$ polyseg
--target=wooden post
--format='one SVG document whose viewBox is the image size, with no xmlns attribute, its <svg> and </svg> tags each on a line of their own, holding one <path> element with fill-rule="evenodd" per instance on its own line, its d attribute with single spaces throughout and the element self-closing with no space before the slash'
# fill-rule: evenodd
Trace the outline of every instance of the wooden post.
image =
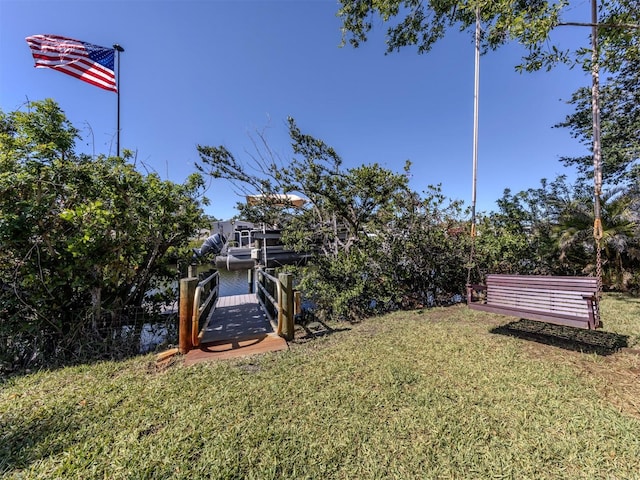
<svg viewBox="0 0 640 480">
<path fill-rule="evenodd" d="M 198 265 L 194 264 L 190 264 L 188 268 L 188 277 L 198 277 Z"/>
<path fill-rule="evenodd" d="M 282 314 L 282 319 L 279 315 L 279 323 L 281 326 L 281 336 L 287 340 L 292 340 L 294 337 L 294 306 L 293 283 L 293 275 L 288 273 L 282 273 L 278 275 L 278 280 L 281 285 L 281 293 L 282 297 L 279 301 L 280 305 L 280 310 Z"/>
<path fill-rule="evenodd" d="M 275 298 L 277 295 L 277 290 L 276 286 L 272 281 L 271 283 L 268 279 L 264 278 L 264 285 L 269 293 L 271 295 Z M 275 269 L 271 268 L 266 268 L 265 267 L 264 272 L 273 277 L 275 277 L 276 276 Z"/>
<path fill-rule="evenodd" d="M 252 268 L 253 269 L 248 269 L 247 275 L 248 287 L 248 293 L 254 293 L 254 269 Z"/>
<path fill-rule="evenodd" d="M 300 316 L 302 313 L 302 292 L 298 290 L 294 290 L 294 321 L 295 323 L 295 318 L 296 316 Z"/>
<path fill-rule="evenodd" d="M 278 289 L 278 285 L 274 285 L 276 291 L 274 295 L 272 295 L 276 298 L 277 304 L 277 329 L 276 334 L 284 338 L 283 328 L 284 324 L 284 306 L 283 296 L 284 298 L 283 288 L 279 288 Z M 282 284 L 280 280 L 280 275 L 278 275 L 277 283 L 282 287 Z"/>
<path fill-rule="evenodd" d="M 264 297 L 262 291 L 258 286 L 263 284 L 263 275 L 262 271 L 258 268 L 256 267 L 255 271 L 256 279 L 256 293 L 260 301 L 264 301 Z"/>
<path fill-rule="evenodd" d="M 198 277 L 188 277 L 180 280 L 180 284 L 179 325 L 179 350 L 181 354 L 187 354 L 193 347 L 191 336 L 191 330 L 195 291 L 198 283 Z"/>
</svg>

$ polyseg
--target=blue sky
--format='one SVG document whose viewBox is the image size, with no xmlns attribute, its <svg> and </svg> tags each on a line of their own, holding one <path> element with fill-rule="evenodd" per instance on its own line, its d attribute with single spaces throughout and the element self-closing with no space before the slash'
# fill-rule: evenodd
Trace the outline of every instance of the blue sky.
<svg viewBox="0 0 640 480">
<path fill-rule="evenodd" d="M 339 47 L 341 36 L 337 2 L 331 0 L 289 1 L 144 1 L 56 1 L 0 0 L 0 107 L 6 112 L 16 110 L 28 100 L 55 99 L 83 135 L 77 149 L 86 153 L 116 153 L 116 95 L 49 69 L 36 69 L 24 37 L 35 34 L 57 34 L 108 47 L 117 42 L 126 49 L 121 58 L 121 147 L 137 151 L 137 166 L 179 183 L 196 170 L 197 145 L 225 145 L 238 159 L 247 160 L 254 147 L 250 136 L 263 131 L 271 148 L 284 159 L 292 156 L 285 118 L 294 117 L 302 131 L 322 139 L 342 156 L 346 168 L 373 162 L 400 173 L 406 159 L 413 162 L 411 185 L 417 192 L 440 182 L 447 197 L 471 202 L 474 52 L 471 34 L 453 32 L 429 53 L 419 56 L 413 48 L 384 56 L 384 25 L 377 23 L 369 41 L 358 49 Z M 590 77 L 580 70 L 559 67 L 552 71 L 520 74 L 514 69 L 524 51 L 517 45 L 510 45 L 481 58 L 478 190 L 478 210 L 493 210 L 505 187 L 515 192 L 539 185 L 539 179 L 574 173 L 559 162 L 559 157 L 588 154 L 587 149 L 571 138 L 567 130 L 551 128 L 572 110 L 565 102 L 577 87 L 590 84 Z M 224 220 L 235 214 L 235 202 L 242 200 L 224 180 L 211 180 L 206 196 L 212 201 L 206 212 Z M 562 46 L 589 45 L 589 29 L 567 28 L 554 33 L 553 40 Z M 587 20 L 591 11 L 587 0 L 570 10 L 571 20 Z"/>
</svg>

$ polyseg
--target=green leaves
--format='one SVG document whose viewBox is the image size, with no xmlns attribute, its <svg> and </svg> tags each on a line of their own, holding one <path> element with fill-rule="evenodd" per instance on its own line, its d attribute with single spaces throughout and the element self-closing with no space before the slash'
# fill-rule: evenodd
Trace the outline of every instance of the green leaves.
<svg viewBox="0 0 640 480">
<path fill-rule="evenodd" d="M 629 185 L 637 181 L 637 172 L 640 156 L 640 54 L 634 57 L 630 57 L 621 68 L 600 90 L 601 114 L 601 132 L 603 175 L 603 181 L 610 185 Z M 570 134 L 586 146 L 592 146 L 593 132 L 591 105 L 591 89 L 583 88 L 575 92 L 569 102 L 576 110 L 555 126 L 569 129 Z M 593 158 L 589 156 L 562 158 L 563 164 L 577 167 L 581 174 L 590 179 L 593 175 Z"/>
<path fill-rule="evenodd" d="M 76 156 L 71 150 L 77 134 L 54 101 L 31 102 L 29 111 L 0 114 L 0 156 L 3 168 L 0 181 L 0 303 L 7 306 L 0 324 L 0 340 L 3 353 L 25 362 L 32 356 L 44 361 L 54 354 L 60 359 L 68 358 L 85 349 L 83 343 L 98 340 L 108 343 L 131 307 L 154 306 L 144 298 L 146 292 L 176 275 L 168 270 L 169 252 L 186 244 L 190 235 L 201 225 L 203 218 L 199 200 L 204 184 L 200 175 L 192 175 L 183 186 L 162 180 L 155 174 L 144 175 L 124 158 Z M 93 345 L 92 352 L 102 351 Z"/>
<path fill-rule="evenodd" d="M 590 188 L 581 180 L 570 186 L 563 175 L 550 182 L 543 180 L 540 187 L 512 195 L 508 189 L 498 201 L 499 210 L 483 217 L 480 223 L 477 241 L 477 266 L 481 273 L 480 280 L 485 273 L 505 273 L 559 275 L 582 275 L 595 274 L 596 246 L 593 236 L 593 196 Z M 625 291 L 640 289 L 640 277 L 636 273 L 640 267 L 640 217 L 638 208 L 639 196 L 635 189 L 617 188 L 606 191 L 601 200 L 601 208 L 604 236 L 602 241 L 604 272 L 604 283 L 607 288 Z"/>
<path fill-rule="evenodd" d="M 268 149 L 252 156 L 253 163 L 245 166 L 222 147 L 199 147 L 203 162 L 202 169 L 212 168 L 212 174 L 228 179 L 243 188 L 254 188 L 264 196 L 265 202 L 257 206 L 242 205 L 241 212 L 243 218 L 277 225 L 282 231 L 282 239 L 288 247 L 298 251 L 317 253 L 306 268 L 299 270 L 300 286 L 319 308 L 337 317 L 357 319 L 370 314 L 398 308 L 452 301 L 453 296 L 462 292 L 467 248 L 466 238 L 458 234 L 464 229 L 459 218 L 461 207 L 456 201 L 448 203 L 436 186 L 423 199 L 409 188 L 410 162 L 406 164 L 403 173 L 392 172 L 376 163 L 350 168 L 342 168 L 342 160 L 335 150 L 320 139 L 304 134 L 291 117 L 288 121 L 294 157 L 287 162 L 275 160 Z M 268 199 L 283 193 L 298 193 L 307 199 L 305 206 L 299 209 L 276 207 Z M 248 176 L 249 171 L 260 173 Z"/>
<path fill-rule="evenodd" d="M 32 159 L 43 161 L 51 161 L 57 158 L 63 158 L 71 153 L 78 137 L 78 130 L 72 126 L 59 106 L 51 99 L 47 99 L 41 102 L 30 102 L 26 103 L 27 111 L 16 111 L 9 114 L 2 114 L 2 122 L 3 126 L 0 130 L 0 156 L 4 157 L 11 153 L 21 155 L 23 160 Z M 16 135 L 17 131 L 21 131 L 22 135 Z"/>
<path fill-rule="evenodd" d="M 558 22 L 560 12 L 568 3 L 563 1 L 551 3 L 539 0 L 510 0 L 478 1 L 436 0 L 425 2 L 417 0 L 382 0 L 367 2 L 356 0 L 341 0 L 337 15 L 342 19 L 342 44 L 349 43 L 356 48 L 367 39 L 375 18 L 379 17 L 387 26 L 386 44 L 388 53 L 412 46 L 417 48 L 418 53 L 428 53 L 435 43 L 446 35 L 448 29 L 455 27 L 462 31 L 474 32 L 477 6 L 479 8 L 482 25 L 482 46 L 484 50 L 495 49 L 509 41 L 517 41 L 530 50 L 532 58 L 527 68 L 533 68 L 537 62 L 542 63 L 538 58 L 542 55 L 550 31 Z"/>
</svg>

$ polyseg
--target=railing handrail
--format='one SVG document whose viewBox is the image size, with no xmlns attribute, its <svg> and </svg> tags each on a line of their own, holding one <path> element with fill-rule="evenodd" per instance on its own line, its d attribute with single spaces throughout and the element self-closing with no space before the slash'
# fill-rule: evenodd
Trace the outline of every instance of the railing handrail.
<svg viewBox="0 0 640 480">
<path fill-rule="evenodd" d="M 293 339 L 293 333 L 294 329 L 293 320 L 293 300 L 292 277 L 291 273 L 282 273 L 277 277 L 268 273 L 262 268 L 256 268 L 258 291 L 257 297 L 259 302 L 271 322 L 275 321 L 267 305 L 267 301 L 270 303 L 277 317 L 277 322 L 276 331 L 278 335 L 288 340 Z M 270 282 L 276 286 L 276 299 L 271 295 L 263 283 L 261 277 Z"/>
<path fill-rule="evenodd" d="M 200 328 L 200 320 L 202 313 L 208 310 L 212 302 L 215 303 L 219 297 L 219 272 L 215 271 L 214 273 L 199 282 L 195 290 L 194 297 L 192 323 L 192 327 L 191 331 L 192 335 L 192 342 L 193 346 L 199 346 L 203 333 Z M 206 286 L 214 281 L 216 278 L 214 289 L 213 287 L 202 305 L 200 305 L 202 295 Z"/>
<path fill-rule="evenodd" d="M 276 317 L 279 318 L 281 309 L 278 299 L 281 299 L 281 285 L 278 279 L 268 273 L 262 268 L 257 268 L 256 271 L 258 275 L 257 280 L 258 289 L 263 293 L 265 298 L 269 300 L 276 313 Z M 276 285 L 276 298 L 273 297 L 262 284 L 260 280 L 260 276 L 264 277 L 272 283 Z M 270 321 L 274 320 L 261 295 L 257 295 L 258 300 Z M 281 336 L 281 326 L 278 320 L 276 329 L 278 335 Z"/>
<path fill-rule="evenodd" d="M 216 271 L 200 282 L 193 272 L 192 276 L 180 280 L 179 336 L 179 352 L 185 354 L 195 347 L 200 346 L 206 323 L 200 328 L 201 319 L 210 320 L 211 315 L 210 308 L 214 308 L 219 296 L 219 275 Z M 271 322 L 274 320 L 268 307 L 269 303 L 277 316 L 277 334 L 287 340 L 292 340 L 294 336 L 294 296 L 292 276 L 290 273 L 280 273 L 277 278 L 261 269 L 257 269 L 257 275 L 261 275 L 264 280 L 257 278 L 259 290 L 256 297 Z M 277 298 L 270 294 L 262 283 L 268 282 L 275 284 L 276 290 L 275 294 Z M 203 302 L 206 287 L 211 283 L 216 283 L 210 291 L 207 297 Z"/>
</svg>

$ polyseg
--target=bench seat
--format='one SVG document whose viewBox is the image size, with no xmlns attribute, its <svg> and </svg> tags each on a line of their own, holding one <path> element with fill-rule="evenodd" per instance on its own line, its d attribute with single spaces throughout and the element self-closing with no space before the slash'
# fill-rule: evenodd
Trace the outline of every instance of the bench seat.
<svg viewBox="0 0 640 480">
<path fill-rule="evenodd" d="M 487 275 L 485 285 L 467 284 L 467 305 L 472 309 L 550 323 L 588 329 L 600 328 L 598 301 L 598 283 L 595 277 L 544 276 L 526 275 L 495 275 Z"/>
</svg>

